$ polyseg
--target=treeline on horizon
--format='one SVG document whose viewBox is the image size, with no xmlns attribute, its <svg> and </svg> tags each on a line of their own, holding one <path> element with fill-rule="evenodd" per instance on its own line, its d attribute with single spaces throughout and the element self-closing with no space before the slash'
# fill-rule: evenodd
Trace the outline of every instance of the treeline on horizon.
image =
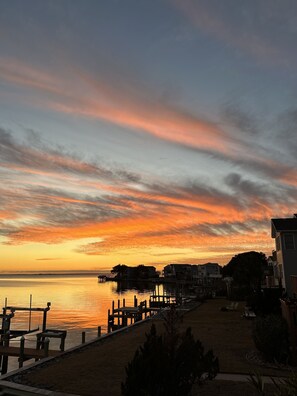
<svg viewBox="0 0 297 396">
<path fill-rule="evenodd" d="M 235 277 L 240 283 L 244 280 L 240 278 L 252 277 L 258 280 L 263 277 L 264 273 L 268 273 L 268 260 L 265 254 L 261 252 L 250 251 L 248 252 L 239 253 L 233 256 L 231 260 L 224 266 L 218 265 L 220 268 L 220 272 L 223 277 Z M 156 267 L 141 264 L 135 267 L 122 264 L 118 264 L 112 268 L 111 273 L 114 274 L 116 279 L 143 279 L 158 278 L 160 275 L 160 271 L 156 271 Z M 214 263 L 197 264 L 177 263 L 168 264 L 168 265 L 187 266 L 200 266 Z"/>
</svg>

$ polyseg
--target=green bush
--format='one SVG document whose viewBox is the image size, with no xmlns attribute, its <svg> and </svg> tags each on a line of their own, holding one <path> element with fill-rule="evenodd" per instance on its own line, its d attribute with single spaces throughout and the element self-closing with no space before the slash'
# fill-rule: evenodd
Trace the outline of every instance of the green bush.
<svg viewBox="0 0 297 396">
<path fill-rule="evenodd" d="M 157 335 L 155 326 L 152 325 L 150 333 L 146 335 L 146 342 L 139 348 L 138 348 L 133 359 L 126 368 L 127 379 L 122 385 L 122 396 L 188 396 L 194 383 L 202 383 L 208 379 L 213 379 L 217 374 L 219 367 L 217 358 L 215 358 L 212 351 L 204 352 L 204 348 L 199 340 L 195 340 L 189 327 L 184 334 L 180 334 L 167 321 L 165 335 Z"/>
<path fill-rule="evenodd" d="M 253 337 L 255 345 L 260 352 L 264 355 L 265 359 L 271 362 L 275 361 L 283 363 L 287 363 L 289 359 L 289 351 L 288 330 L 286 321 L 280 316 L 276 315 L 268 315 L 263 317 L 257 317 L 254 323 L 253 333 Z"/>
</svg>

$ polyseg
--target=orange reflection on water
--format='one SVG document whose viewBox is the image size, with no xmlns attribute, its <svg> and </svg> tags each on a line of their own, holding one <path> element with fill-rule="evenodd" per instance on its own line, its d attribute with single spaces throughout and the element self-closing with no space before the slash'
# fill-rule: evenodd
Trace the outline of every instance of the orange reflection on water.
<svg viewBox="0 0 297 396">
<path fill-rule="evenodd" d="M 135 294 L 140 300 L 148 299 L 150 294 L 148 290 L 144 289 L 142 293 L 135 290 L 123 291 L 116 291 L 117 284 L 113 282 L 99 283 L 96 275 L 83 275 L 79 276 L 69 275 L 65 276 L 57 275 L 37 275 L 33 276 L 23 275 L 16 275 L 12 276 L 1 276 L 0 281 L 2 305 L 5 306 L 5 298 L 8 306 L 24 306 L 29 307 L 30 301 L 30 295 L 32 295 L 32 307 L 38 307 L 45 308 L 48 301 L 51 302 L 51 308 L 48 313 L 47 322 L 47 328 L 66 330 L 68 331 L 66 342 L 66 348 L 79 344 L 81 341 L 81 332 L 86 331 L 88 339 L 96 337 L 98 325 L 102 327 L 102 333 L 106 332 L 107 324 L 107 311 L 111 308 L 112 300 L 122 299 L 125 298 L 127 306 L 133 304 L 133 299 Z M 17 312 L 12 321 L 12 328 L 25 330 L 29 328 L 29 312 Z M 31 329 L 42 326 L 42 313 L 32 313 L 31 318 Z"/>
</svg>

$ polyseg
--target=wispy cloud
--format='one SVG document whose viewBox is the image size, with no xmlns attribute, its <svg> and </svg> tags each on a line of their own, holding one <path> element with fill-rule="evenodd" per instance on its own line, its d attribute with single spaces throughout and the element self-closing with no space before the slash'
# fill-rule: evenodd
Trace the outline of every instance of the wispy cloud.
<svg viewBox="0 0 297 396">
<path fill-rule="evenodd" d="M 82 116 L 106 121 L 132 130 L 137 133 L 148 133 L 158 138 L 184 145 L 192 146 L 203 149 L 209 149 L 227 153 L 232 149 L 233 141 L 227 133 L 214 123 L 197 116 L 177 107 L 164 102 L 160 98 L 142 94 L 143 87 L 135 87 L 132 83 L 118 79 L 114 85 L 111 75 L 107 83 L 103 78 L 95 78 L 90 75 L 71 68 L 68 72 L 77 83 L 74 88 L 70 83 L 67 71 L 61 77 L 54 77 L 44 73 L 38 69 L 12 60 L 0 59 L 1 79 L 15 85 L 19 85 L 35 90 L 40 96 L 39 101 L 32 95 L 31 102 L 38 106 L 45 106 L 64 113 L 71 113 Z M 15 65 L 12 73 L 9 66 L 11 64 Z M 34 78 L 36 72 L 36 81 Z"/>
<path fill-rule="evenodd" d="M 253 3 L 253 7 L 245 6 L 240 3 L 232 3 L 232 6 L 218 1 L 213 2 L 188 0 L 172 0 L 172 2 L 183 14 L 192 25 L 201 31 L 224 43 L 227 48 L 232 48 L 242 52 L 258 62 L 267 66 L 275 65 L 283 67 L 289 67 L 292 62 L 296 63 L 296 58 L 292 51 L 294 42 L 290 25 L 296 23 L 296 5 L 289 1 L 285 1 L 285 3 L 264 1 Z M 292 41 L 284 40 L 283 34 L 286 38 L 291 37 Z M 271 34 L 275 31 L 279 33 L 276 35 Z"/>
<path fill-rule="evenodd" d="M 37 147 L 17 143 L 9 132 L 2 130 L 0 136 L 0 176 L 8 172 L 14 171 L 14 182 L 1 187 L 1 209 L 0 213 L 1 235 L 6 238 L 6 244 L 15 245 L 34 242 L 52 244 L 73 240 L 79 241 L 88 238 L 94 238 L 99 241 L 82 245 L 75 250 L 88 255 L 105 254 L 123 249 L 174 248 L 184 247 L 190 249 L 196 249 L 198 245 L 210 248 L 223 246 L 231 234 L 233 246 L 250 246 L 254 240 L 267 246 L 268 225 L 273 213 L 288 213 L 288 203 L 294 203 L 296 199 L 296 191 L 288 185 L 271 186 L 266 182 L 255 182 L 237 173 L 227 175 L 220 186 L 216 188 L 197 180 L 184 180 L 174 183 L 152 178 L 148 179 L 122 169 L 108 168 L 102 164 L 84 162 L 76 155 L 67 153 L 63 148 L 52 148 L 39 141 Z M 31 172 L 37 176 L 32 180 Z"/>
<path fill-rule="evenodd" d="M 60 260 L 62 259 L 58 257 L 50 258 L 44 257 L 46 258 L 37 258 L 36 261 L 53 261 Z"/>
<path fill-rule="evenodd" d="M 261 122 L 253 115 L 234 105 L 223 105 L 223 115 L 221 124 L 204 119 L 188 112 L 159 98 L 146 87 L 139 86 L 132 81 L 123 79 L 117 75 L 113 82 L 112 71 L 106 80 L 105 75 L 95 78 L 89 73 L 83 72 L 71 66 L 58 76 L 53 76 L 43 71 L 15 60 L 0 59 L 0 67 L 4 72 L 1 77 L 4 81 L 25 87 L 34 89 L 26 99 L 30 104 L 30 97 L 34 105 L 47 107 L 63 113 L 68 113 L 105 121 L 129 129 L 135 133 L 144 133 L 175 144 L 195 150 L 209 158 L 215 158 L 220 161 L 228 162 L 234 166 L 249 170 L 293 185 L 297 184 L 297 173 L 294 164 L 290 165 L 284 151 L 279 153 L 271 148 L 267 154 L 267 140 L 263 134 Z M 10 137 L 2 132 L 1 140 L 11 158 L 14 154 L 14 167 L 18 165 L 29 172 L 48 172 L 67 169 L 72 172 L 89 174 L 93 173 L 101 176 L 104 171 L 107 178 L 109 170 L 96 168 L 93 164 L 87 164 L 82 161 L 77 161 L 75 157 L 61 154 L 56 150 L 51 148 L 38 158 L 38 152 L 31 153 L 28 147 L 24 153 L 22 146 L 10 147 Z M 30 166 L 31 157 L 40 164 L 37 170 Z M 74 87 L 71 80 L 77 80 Z M 130 173 L 127 177 L 136 177 Z"/>
</svg>

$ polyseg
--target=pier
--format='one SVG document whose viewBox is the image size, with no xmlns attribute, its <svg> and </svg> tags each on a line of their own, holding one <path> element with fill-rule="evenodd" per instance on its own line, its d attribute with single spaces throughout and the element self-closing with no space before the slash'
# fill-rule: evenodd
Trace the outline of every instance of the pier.
<svg viewBox="0 0 297 396">
<path fill-rule="evenodd" d="M 30 296 L 30 307 L 7 306 L 7 301 L 5 302 L 5 306 L 2 310 L 2 314 L 0 314 L 1 323 L 0 336 L 0 370 L 2 375 L 7 373 L 8 367 L 8 357 L 19 357 L 19 367 L 22 367 L 24 361 L 31 359 L 39 360 L 48 357 L 56 356 L 64 350 L 65 346 L 65 339 L 68 332 L 61 330 L 50 330 L 46 328 L 47 324 L 47 314 L 50 309 L 51 303 L 48 301 L 46 308 L 32 307 L 32 296 Z M 16 330 L 11 328 L 12 321 L 18 311 L 29 311 L 29 322 L 28 329 L 20 330 Z M 39 327 L 31 329 L 31 312 L 42 312 L 42 330 L 39 332 Z M 25 335 L 35 332 L 38 332 L 36 335 L 36 348 L 25 348 Z M 60 350 L 50 350 L 49 347 L 50 338 L 61 338 Z M 10 340 L 18 337 L 21 337 L 19 346 L 10 346 Z"/>
<path fill-rule="evenodd" d="M 176 296 L 169 294 L 159 294 L 159 290 L 155 292 L 150 296 L 149 302 L 145 301 L 147 300 L 141 301 L 138 305 L 138 300 L 136 296 L 134 296 L 133 306 L 126 306 L 126 302 L 125 299 L 117 301 L 117 306 L 115 306 L 115 302 L 113 300 L 111 310 L 108 310 L 108 323 L 107 325 L 108 333 L 119 329 L 140 321 L 159 312 L 163 308 L 168 307 L 172 305 L 176 305 Z"/>
<path fill-rule="evenodd" d="M 172 305 L 176 305 L 177 304 L 177 300 L 176 296 L 169 294 L 158 294 L 154 293 L 150 296 L 149 305 L 152 308 L 163 308 L 168 307 Z"/>
<path fill-rule="evenodd" d="M 108 333 L 115 330 L 125 327 L 134 323 L 142 320 L 151 315 L 156 311 L 151 307 L 149 307 L 146 300 L 142 301 L 138 304 L 137 296 L 134 296 L 133 306 L 126 306 L 126 302 L 124 298 L 121 303 L 119 299 L 115 308 L 115 301 L 112 302 L 112 309 L 108 311 L 108 323 L 107 325 Z"/>
</svg>

